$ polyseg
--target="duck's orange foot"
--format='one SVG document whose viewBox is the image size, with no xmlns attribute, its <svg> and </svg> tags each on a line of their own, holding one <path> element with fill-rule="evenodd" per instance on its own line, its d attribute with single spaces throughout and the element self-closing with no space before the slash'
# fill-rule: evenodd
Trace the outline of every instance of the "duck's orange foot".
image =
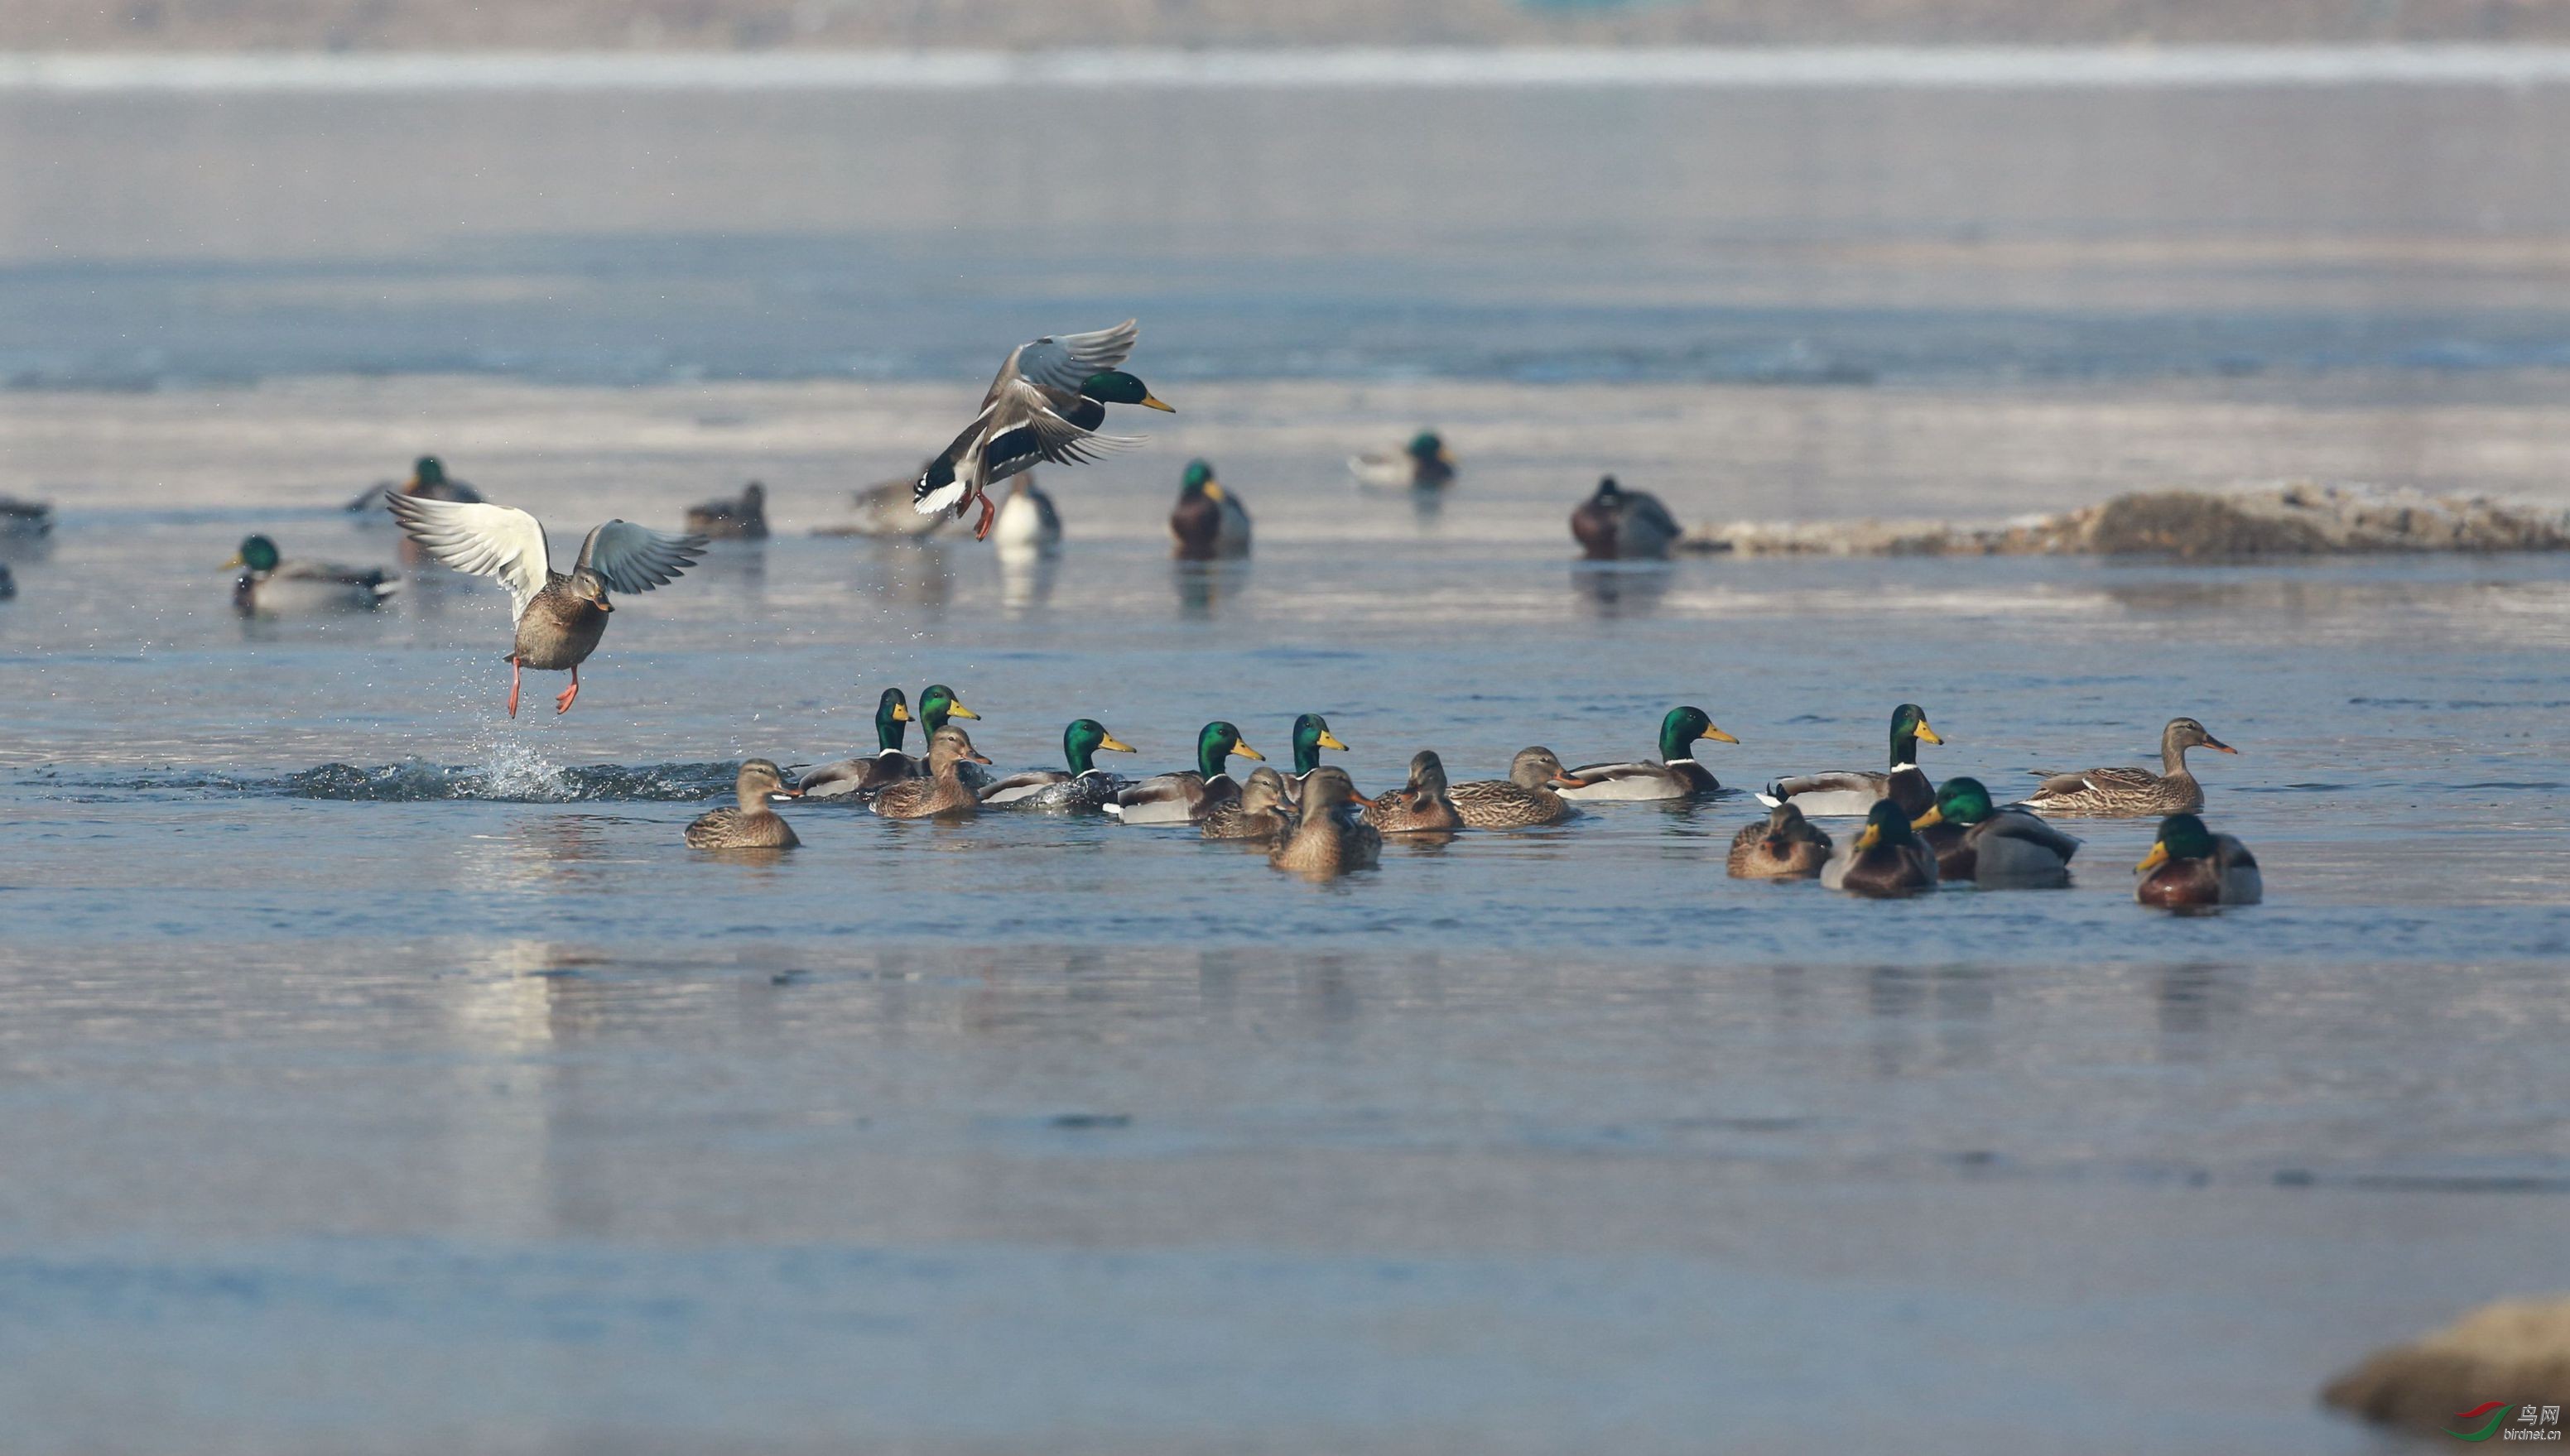
<svg viewBox="0 0 2570 1456">
<path fill-rule="evenodd" d="M 517 715 L 520 699 L 522 667 L 519 659 L 513 656 L 510 660 L 512 667 L 512 684 L 508 700 L 508 714 L 513 719 Z"/>
<path fill-rule="evenodd" d="M 993 527 L 996 516 L 996 504 L 986 495 L 978 497 L 980 509 L 980 516 L 975 532 L 976 542 L 985 541 Z"/>
<path fill-rule="evenodd" d="M 580 686 L 577 670 L 575 667 L 570 686 L 557 696 L 557 714 L 559 715 L 568 711 L 579 694 Z"/>
</svg>

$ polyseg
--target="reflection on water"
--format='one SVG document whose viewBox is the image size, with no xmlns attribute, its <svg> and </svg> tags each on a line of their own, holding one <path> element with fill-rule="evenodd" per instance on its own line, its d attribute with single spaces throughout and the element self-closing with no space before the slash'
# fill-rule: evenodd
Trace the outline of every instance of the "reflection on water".
<svg viewBox="0 0 2570 1456">
<path fill-rule="evenodd" d="M 1059 552 L 1022 549 L 1002 549 L 995 553 L 1002 578 L 1002 605 L 1013 617 L 1040 613 L 1051 605 L 1061 566 Z"/>
<path fill-rule="evenodd" d="M 1172 560 L 1170 566 L 1180 617 L 1187 620 L 1209 620 L 1218 614 L 1226 601 L 1244 591 L 1249 578 L 1250 562 L 1243 559 L 1211 561 Z"/>
<path fill-rule="evenodd" d="M 1577 596 L 1594 615 L 1605 618 L 1647 615 L 1658 609 L 1674 578 L 1676 568 L 1669 562 L 1580 562 L 1571 566 L 1571 577 Z"/>
</svg>

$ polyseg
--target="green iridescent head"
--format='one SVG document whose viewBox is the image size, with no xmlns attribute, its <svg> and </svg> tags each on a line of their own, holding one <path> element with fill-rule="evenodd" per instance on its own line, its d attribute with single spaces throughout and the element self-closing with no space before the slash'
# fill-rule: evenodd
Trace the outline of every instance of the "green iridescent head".
<svg viewBox="0 0 2570 1456">
<path fill-rule="evenodd" d="M 1407 453 L 1415 459 L 1423 462 L 1432 460 L 1443 461 L 1448 458 L 1447 449 L 1439 434 L 1433 431 L 1422 430 L 1414 436 L 1407 448 Z"/>
<path fill-rule="evenodd" d="M 1137 377 L 1121 370 L 1111 370 L 1093 374 L 1083 381 L 1078 391 L 1083 396 L 1104 403 L 1134 405 L 1174 413 L 1174 408 L 1155 397 L 1147 386 Z"/>
<path fill-rule="evenodd" d="M 2166 817 L 2159 828 L 2150 860 L 2151 865 L 2170 860 L 2204 860 L 2213 858 L 2218 852 L 2213 834 L 2199 817 L 2189 812 Z"/>
<path fill-rule="evenodd" d="M 1909 818 L 1897 803 L 1890 799 L 1876 801 L 1868 816 L 1866 827 L 1855 843 L 1856 850 L 1863 851 L 1881 846 L 1900 847 L 1918 843 Z"/>
<path fill-rule="evenodd" d="M 1923 828 L 1937 824 L 1949 824 L 1965 828 L 1991 818 L 1994 808 L 1986 787 L 1975 778 L 1957 777 L 1946 781 L 1938 788 L 1934 805 L 1914 823 L 1914 828 Z"/>
<path fill-rule="evenodd" d="M 440 458 L 433 456 L 424 456 L 417 459 L 414 466 L 414 481 L 421 486 L 433 486 L 445 484 L 446 479 L 445 469 Z"/>
<path fill-rule="evenodd" d="M 932 739 L 937 731 L 945 726 L 951 717 L 977 721 L 980 716 L 962 704 L 951 687 L 943 684 L 933 684 L 924 690 L 920 702 L 919 719 Z"/>
<path fill-rule="evenodd" d="M 1197 459 L 1187 464 L 1182 475 L 1182 498 L 1191 498 L 1204 493 L 1215 481 L 1214 469 L 1207 460 Z"/>
<path fill-rule="evenodd" d="M 275 570 L 281 557 L 273 541 L 263 535 L 252 535 L 242 541 L 233 558 L 223 564 L 227 566 L 241 566 L 253 572 L 263 573 Z"/>
<path fill-rule="evenodd" d="M 1890 763 L 1894 769 L 1917 764 L 1917 742 L 1923 739 L 1931 744 L 1942 744 L 1943 740 L 1928 725 L 1924 708 L 1912 703 L 1904 703 L 1895 709 L 1891 721 L 1890 744 Z"/>
<path fill-rule="evenodd" d="M 1227 757 L 1235 755 L 1263 762 L 1264 756 L 1242 740 L 1238 729 L 1228 722 L 1214 721 L 1207 724 L 1200 730 L 1198 742 L 1198 771 L 1203 778 L 1210 779 L 1224 774 Z"/>
<path fill-rule="evenodd" d="M 1307 775 L 1320 764 L 1319 755 L 1322 749 L 1345 751 L 1348 746 L 1334 736 L 1322 714 L 1306 713 L 1298 716 L 1293 728 L 1292 739 L 1294 770 L 1297 776 Z"/>
<path fill-rule="evenodd" d="M 1116 739 L 1095 720 L 1082 718 L 1070 722 L 1065 730 L 1064 745 L 1067 765 L 1073 775 L 1082 775 L 1093 771 L 1092 755 L 1098 751 L 1135 752 L 1132 747 Z"/>
<path fill-rule="evenodd" d="M 1680 706 L 1670 710 L 1664 717 L 1660 732 L 1659 748 L 1662 760 L 1673 762 L 1693 757 L 1693 742 L 1705 740 L 1737 744 L 1739 740 L 1714 725 L 1704 710 L 1693 706 Z"/>
<path fill-rule="evenodd" d="M 875 720 L 879 741 L 879 749 L 888 752 L 901 750 L 905 743 L 907 727 L 911 719 L 906 697 L 902 690 L 896 687 L 885 689 L 880 698 Z"/>
</svg>

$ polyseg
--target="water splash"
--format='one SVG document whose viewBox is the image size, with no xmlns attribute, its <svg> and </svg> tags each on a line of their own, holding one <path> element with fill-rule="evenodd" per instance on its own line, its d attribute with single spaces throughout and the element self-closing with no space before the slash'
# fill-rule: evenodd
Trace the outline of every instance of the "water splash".
<svg viewBox="0 0 2570 1456">
<path fill-rule="evenodd" d="M 728 762 L 674 763 L 641 766 L 602 764 L 579 766 L 553 765 L 527 749 L 501 750 L 483 765 L 436 765 L 417 760 L 371 768 L 333 762 L 287 776 L 275 783 L 274 790 L 294 797 L 361 802 L 428 802 L 452 800 L 523 803 L 689 802 L 709 798 L 730 786 L 738 765 Z"/>
</svg>

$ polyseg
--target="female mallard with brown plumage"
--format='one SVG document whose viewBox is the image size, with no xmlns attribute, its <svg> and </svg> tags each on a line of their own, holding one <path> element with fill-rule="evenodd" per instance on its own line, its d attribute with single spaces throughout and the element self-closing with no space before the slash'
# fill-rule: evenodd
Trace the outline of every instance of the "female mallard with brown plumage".
<svg viewBox="0 0 2570 1456">
<path fill-rule="evenodd" d="M 1909 817 L 1896 802 L 1888 798 L 1878 801 L 1869 813 L 1864 831 L 1825 865 L 1820 879 L 1825 888 L 1876 898 L 1896 898 L 1934 888 L 1939 883 L 1935 854 L 1913 833 Z"/>
<path fill-rule="evenodd" d="M 1957 777 L 1938 787 L 1936 802 L 1911 825 L 1936 856 L 1940 882 L 1972 882 L 1985 889 L 2058 888 L 2069 884 L 2069 864 L 2081 842 L 2018 807 L 1994 807 L 1985 786 L 1975 778 Z"/>
<path fill-rule="evenodd" d="M 1157 825 L 1200 823 L 1216 808 L 1238 800 L 1241 786 L 1224 772 L 1227 759 L 1235 755 L 1263 763 L 1264 756 L 1244 742 L 1233 724 L 1216 720 L 1200 729 L 1196 770 L 1159 775 L 1124 790 L 1104 811 L 1128 824 Z"/>
<path fill-rule="evenodd" d="M 1720 783 L 1693 755 L 1693 744 L 1700 739 L 1737 744 L 1740 740 L 1715 726 L 1702 708 L 1681 705 L 1666 712 L 1660 728 L 1658 760 L 1593 764 L 1571 770 L 1565 777 L 1574 783 L 1559 792 L 1571 801 L 1657 801 L 1709 796 L 1719 791 Z"/>
<path fill-rule="evenodd" d="M 1200 835 L 1207 840 L 1271 840 L 1292 826 L 1293 818 L 1287 807 L 1286 779 L 1273 768 L 1263 765 L 1250 773 L 1237 798 L 1214 807 L 1200 823 Z"/>
<path fill-rule="evenodd" d="M 1121 776 L 1093 765 L 1093 754 L 1101 751 L 1131 753 L 1137 750 L 1110 735 L 1096 720 L 1082 718 L 1071 721 L 1065 729 L 1064 744 L 1067 768 L 1035 770 L 995 780 L 979 792 L 984 807 L 1013 807 L 1052 812 L 1098 811 L 1129 785 Z"/>
<path fill-rule="evenodd" d="M 735 787 L 737 806 L 713 809 L 690 823 L 684 831 L 684 844 L 695 850 L 776 850 L 796 848 L 800 842 L 792 828 L 768 804 L 773 797 L 798 797 L 800 791 L 786 787 L 779 766 L 767 759 L 749 759 L 739 767 Z"/>
<path fill-rule="evenodd" d="M 847 798 L 872 794 L 891 783 L 918 776 L 918 764 L 904 750 L 907 728 L 911 718 L 905 693 L 897 687 L 885 689 L 879 698 L 875 722 L 880 747 L 876 755 L 839 761 L 807 772 L 798 785 L 801 795 L 812 798 Z"/>
<path fill-rule="evenodd" d="M 1789 803 L 1772 808 L 1768 819 L 1744 826 L 1734 837 L 1726 863 L 1731 879 L 1808 879 L 1820 876 L 1832 852 L 1833 843 L 1828 835 L 1808 823 L 1800 811 Z"/>
<path fill-rule="evenodd" d="M 1451 786 L 1448 797 L 1467 827 L 1475 829 L 1509 829 L 1554 824 L 1577 812 L 1556 790 L 1569 784 L 1559 760 L 1550 749 L 1537 746 L 1521 750 L 1513 757 L 1507 781 L 1471 781 Z"/>
<path fill-rule="evenodd" d="M 1368 804 L 1344 770 L 1331 766 L 1314 770 L 1304 781 L 1299 812 L 1292 828 L 1271 851 L 1270 863 L 1280 869 L 1318 878 L 1379 865 L 1382 840 L 1378 831 L 1356 819 L 1356 811 Z"/>
<path fill-rule="evenodd" d="M 1452 832 L 1467 826 L 1450 794 L 1449 782 L 1440 757 L 1435 751 L 1420 751 L 1410 762 L 1408 780 L 1402 787 L 1374 796 L 1362 812 L 1365 822 L 1383 834 Z"/>
<path fill-rule="evenodd" d="M 914 819 L 970 815 L 980 808 L 976 790 L 962 778 L 961 769 L 968 764 L 988 764 L 991 760 L 977 752 L 965 730 L 950 724 L 933 733 L 929 747 L 927 776 L 892 783 L 875 795 L 872 809 L 878 816 L 895 819 Z"/>
<path fill-rule="evenodd" d="M 580 691 L 579 667 L 598 647 L 613 608 L 608 592 L 643 592 L 673 580 L 704 553 L 707 544 L 699 538 L 670 536 L 615 519 L 596 528 L 587 537 L 571 572 L 552 570 L 546 532 L 534 516 L 516 508 L 393 495 L 386 505 L 410 538 L 437 560 L 459 571 L 496 577 L 511 591 L 515 622 L 509 714 L 516 715 L 523 669 L 571 670 L 573 683 L 557 698 L 557 714 L 568 711 Z"/>
<path fill-rule="evenodd" d="M 2240 840 L 2228 835 L 2215 835 L 2196 814 L 2182 813 L 2164 818 L 2150 853 L 2137 865 L 2136 901 L 2142 905 L 2173 909 L 2259 904 L 2263 897 L 2263 883 L 2257 860 Z"/>
<path fill-rule="evenodd" d="M 1907 819 L 1915 819 L 1934 802 L 1933 788 L 1917 766 L 1917 745 L 1920 740 L 1940 745 L 1944 742 L 1928 724 L 1923 707 L 1907 702 L 1893 710 L 1890 735 L 1890 766 L 1888 772 L 1840 771 L 1782 779 L 1770 785 L 1759 801 L 1770 807 L 1792 801 L 1807 818 L 1867 816 L 1876 802 L 1889 797 L 1902 808 Z"/>
<path fill-rule="evenodd" d="M 765 540 L 770 533 L 764 513 L 765 490 L 762 483 L 752 480 L 737 497 L 712 500 L 689 508 L 685 515 L 685 527 L 688 532 L 713 540 Z"/>
<path fill-rule="evenodd" d="M 2162 741 L 2162 773 L 2126 766 L 2104 767 L 2076 773 L 2036 772 L 2044 781 L 2023 806 L 2038 813 L 2068 817 L 2139 817 L 2198 812 L 2204 805 L 2203 789 L 2186 764 L 2186 750 L 2197 745 L 2235 756 L 2239 751 L 2215 738 L 2193 717 L 2178 717 L 2165 725 Z"/>
</svg>

